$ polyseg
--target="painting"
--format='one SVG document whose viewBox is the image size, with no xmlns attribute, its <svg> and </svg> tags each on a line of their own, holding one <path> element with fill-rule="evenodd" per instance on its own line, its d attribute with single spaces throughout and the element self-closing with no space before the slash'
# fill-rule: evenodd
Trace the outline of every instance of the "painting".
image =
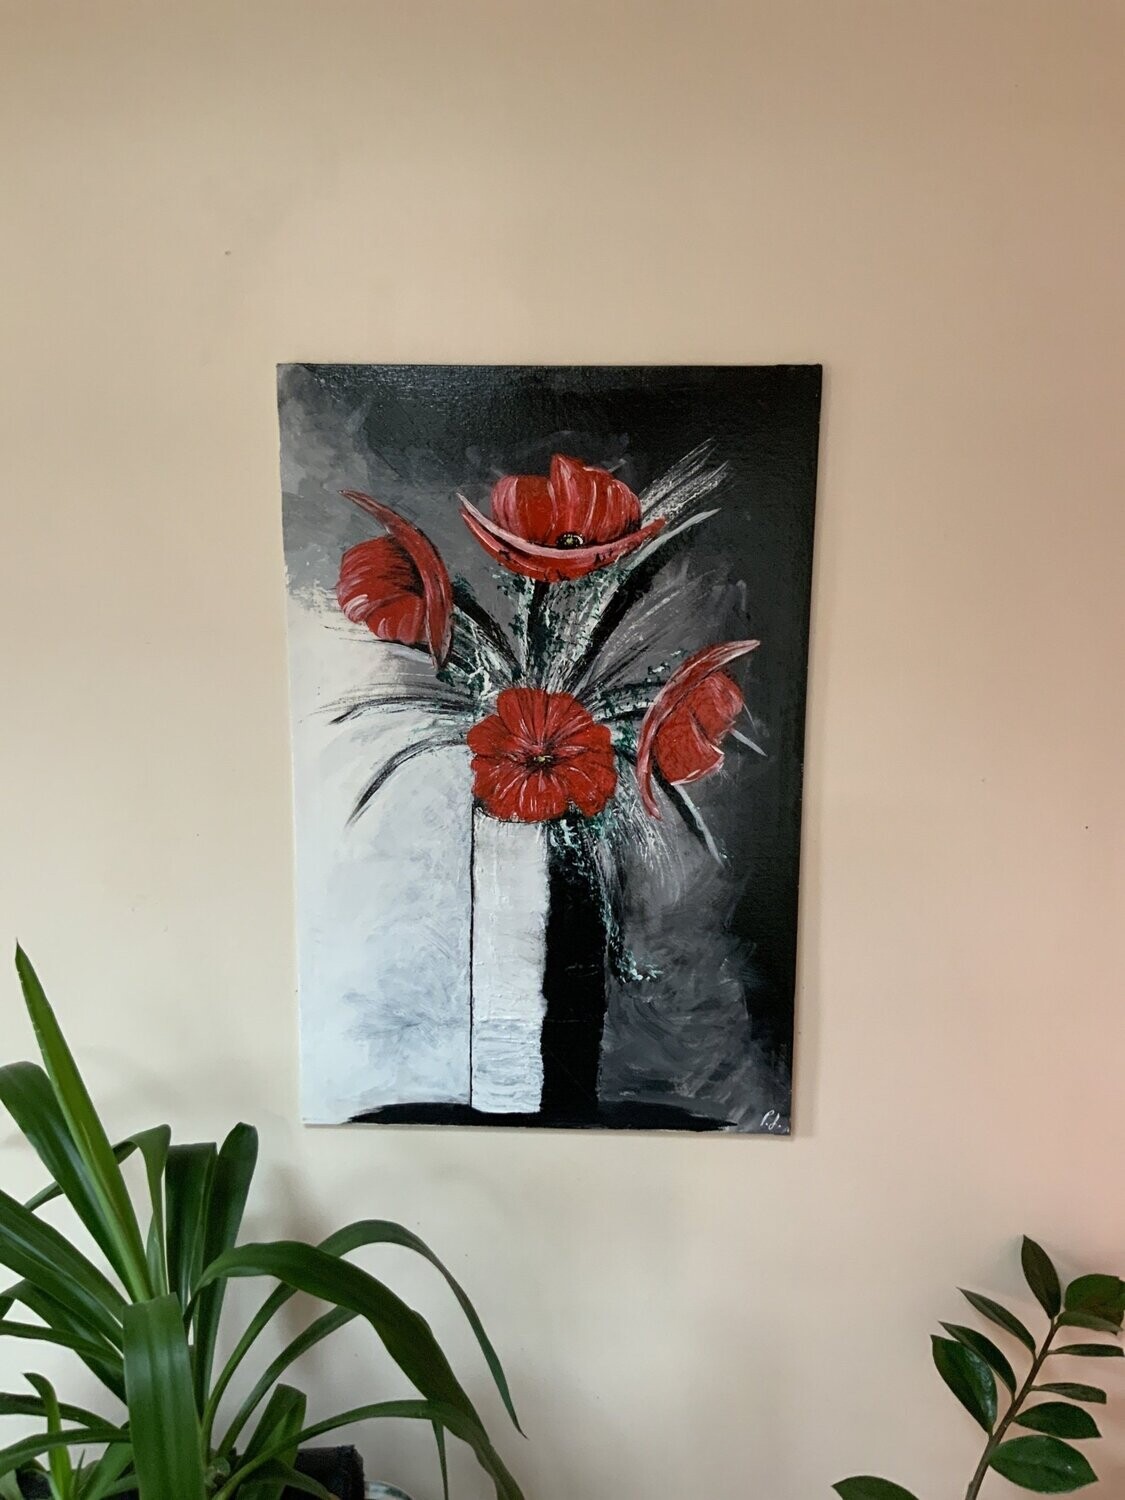
<svg viewBox="0 0 1125 1500">
<path fill-rule="evenodd" d="M 294 772 L 303 1119 L 308 1122 L 788 1133 L 791 1113 L 802 771 L 821 375 L 819 366 L 419 366 L 291 364 L 278 369 Z"/>
</svg>

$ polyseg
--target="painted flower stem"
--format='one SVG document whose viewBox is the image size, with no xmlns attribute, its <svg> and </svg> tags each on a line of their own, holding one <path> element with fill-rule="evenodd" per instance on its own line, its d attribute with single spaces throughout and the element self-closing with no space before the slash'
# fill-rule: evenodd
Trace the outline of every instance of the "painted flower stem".
<svg viewBox="0 0 1125 1500">
<path fill-rule="evenodd" d="M 1005 1414 L 988 1440 L 980 1461 L 967 1489 L 965 1500 L 976 1500 L 989 1470 L 993 1458 L 1013 1421 L 1017 1418 L 1039 1375 L 1045 1360 L 1051 1352 L 1050 1347 L 1059 1327 L 1058 1317 L 1052 1319 L 1045 1339 L 1034 1359 L 1026 1379 L 1013 1398 Z"/>
</svg>

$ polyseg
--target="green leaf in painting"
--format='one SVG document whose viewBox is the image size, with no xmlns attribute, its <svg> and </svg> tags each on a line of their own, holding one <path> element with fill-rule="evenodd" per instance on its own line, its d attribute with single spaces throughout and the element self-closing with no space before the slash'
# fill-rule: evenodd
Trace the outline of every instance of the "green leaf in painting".
<svg viewBox="0 0 1125 1500">
<path fill-rule="evenodd" d="M 981 1294 L 962 1289 L 962 1293 L 977 1312 L 1002 1328 L 1025 1346 L 1032 1355 L 1036 1352 L 1036 1343 L 1034 1337 L 1021 1321 L 1006 1308 L 992 1299 Z"/>
<path fill-rule="evenodd" d="M 1085 1457 L 1077 1450 L 1053 1437 L 1035 1436 L 1017 1438 L 1001 1444 L 991 1458 L 991 1467 L 1010 1482 L 1037 1493 L 1066 1494 L 1097 1481 L 1097 1476 Z"/>
<path fill-rule="evenodd" d="M 127 1307 L 124 1318 L 124 1362 L 132 1441 L 140 1500 L 205 1500 L 205 1481 L 200 1429 L 193 1396 L 190 1360 L 181 1307 L 175 1294 Z"/>
<path fill-rule="evenodd" d="M 1058 1274 L 1048 1255 L 1036 1242 L 1025 1236 L 1022 1241 L 1021 1260 L 1023 1271 L 1028 1285 L 1048 1316 L 1054 1318 L 1062 1308 L 1062 1294 Z"/>
<path fill-rule="evenodd" d="M 858 1476 L 837 1483 L 832 1487 L 841 1500 L 916 1500 L 915 1496 L 902 1487 L 887 1480 L 868 1476 Z"/>
<path fill-rule="evenodd" d="M 997 1399 L 995 1379 L 989 1366 L 978 1354 L 957 1341 L 934 1336 L 932 1340 L 933 1358 L 939 1373 L 949 1388 L 973 1418 L 986 1432 L 991 1433 L 997 1416 Z"/>
<path fill-rule="evenodd" d="M 1015 1419 L 1017 1424 L 1031 1430 L 1057 1437 L 1078 1440 L 1100 1437 L 1100 1432 L 1092 1416 L 1080 1407 L 1062 1401 L 1041 1403 L 1023 1410 Z"/>
<path fill-rule="evenodd" d="M 1014 1395 L 1016 1387 L 1016 1375 L 1010 1363 L 999 1348 L 983 1334 L 976 1330 L 965 1326 L 943 1322 L 941 1326 L 958 1342 L 973 1350 L 985 1361 Z"/>
<path fill-rule="evenodd" d="M 1122 1348 L 1114 1344 L 1077 1344 L 1063 1346 L 1051 1351 L 1051 1355 L 1069 1355 L 1074 1357 L 1093 1358 L 1117 1358 L 1122 1357 Z"/>
<path fill-rule="evenodd" d="M 1105 1391 L 1087 1384 L 1061 1382 L 1059 1383 L 1048 1383 L 1034 1386 L 1033 1391 L 1037 1393 L 1048 1393 L 1091 1404 L 1106 1404 L 1107 1396 Z"/>
</svg>

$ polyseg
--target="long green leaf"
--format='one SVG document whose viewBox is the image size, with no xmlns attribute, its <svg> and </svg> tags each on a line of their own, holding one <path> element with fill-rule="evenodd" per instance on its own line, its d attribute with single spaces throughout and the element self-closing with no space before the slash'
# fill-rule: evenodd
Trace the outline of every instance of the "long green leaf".
<svg viewBox="0 0 1125 1500">
<path fill-rule="evenodd" d="M 69 1349 L 81 1355 L 87 1360 L 101 1360 L 110 1352 L 106 1346 L 91 1340 L 36 1324 L 31 1324 L 3 1318 L 0 1322 L 0 1339 L 9 1338 L 17 1340 L 42 1342 Z"/>
<path fill-rule="evenodd" d="M 107 1225 L 115 1240 L 127 1287 L 135 1299 L 150 1295 L 148 1269 L 137 1219 L 118 1163 L 104 1129 L 33 966 L 21 948 L 16 949 L 16 964 L 26 1005 L 50 1082 L 102 1209 Z"/>
<path fill-rule="evenodd" d="M 171 1139 L 170 1126 L 160 1125 L 137 1133 L 128 1143 L 141 1151 L 145 1165 L 150 1204 L 150 1223 L 146 1238 L 146 1257 L 151 1282 L 155 1293 L 162 1295 L 171 1290 L 167 1257 L 165 1214 L 164 1178 Z"/>
<path fill-rule="evenodd" d="M 240 1123 L 230 1132 L 219 1151 L 215 1163 L 206 1209 L 200 1270 L 235 1245 L 242 1222 L 258 1155 L 258 1135 L 252 1127 Z M 225 1283 L 217 1280 L 201 1291 L 195 1305 L 193 1326 L 195 1335 L 193 1366 L 197 1405 L 202 1411 L 210 1387 L 214 1356 L 225 1291 Z"/>
<path fill-rule="evenodd" d="M 320 1316 L 289 1343 L 264 1371 L 239 1408 L 218 1448 L 219 1455 L 226 1456 L 232 1451 L 247 1421 L 287 1368 L 309 1349 L 356 1318 L 358 1314 L 349 1309 L 336 1308 Z"/>
<path fill-rule="evenodd" d="M 1077 1450 L 1052 1436 L 1019 1437 L 1002 1443 L 991 1457 L 991 1468 L 1015 1484 L 1038 1493 L 1068 1493 L 1097 1481 L 1097 1476 L 1085 1457 Z"/>
<path fill-rule="evenodd" d="M 1049 1256 L 1036 1242 L 1025 1236 L 1021 1248 L 1021 1263 L 1028 1285 L 1049 1318 L 1054 1318 L 1062 1308 L 1062 1294 L 1058 1274 Z"/>
<path fill-rule="evenodd" d="M 34 1212 L 65 1195 L 57 1182 L 52 1181 L 41 1188 L 30 1198 L 26 1200 L 24 1206 Z M 117 1145 L 113 1148 L 115 1160 L 121 1165 L 133 1155 L 136 1149 L 135 1145 L 131 1140 Z"/>
<path fill-rule="evenodd" d="M 461 1414 L 473 1435 L 470 1442 L 481 1466 L 494 1478 L 498 1494 L 512 1493 L 502 1487 L 515 1485 L 488 1438 L 472 1403 L 462 1388 L 425 1320 L 385 1285 L 358 1268 L 319 1249 L 293 1242 L 277 1242 L 270 1244 L 248 1245 L 219 1257 L 204 1274 L 201 1285 L 222 1277 L 271 1276 L 288 1286 L 361 1314 L 371 1325 L 387 1350 L 406 1376 L 427 1399 L 451 1406 Z"/>
<path fill-rule="evenodd" d="M 116 1443 L 108 1446 L 87 1477 L 82 1492 L 82 1500 L 106 1500 L 109 1495 L 123 1492 L 128 1488 L 135 1488 L 135 1479 L 129 1479 L 124 1486 L 118 1483 L 132 1462 L 132 1449 L 129 1443 Z"/>
<path fill-rule="evenodd" d="M 305 1428 L 298 1435 L 298 1445 L 303 1445 L 329 1432 L 367 1420 L 419 1420 L 438 1425 L 474 1447 L 476 1425 L 456 1408 L 445 1403 L 422 1400 L 401 1400 L 381 1403 L 352 1409 Z M 266 1451 L 251 1462 L 239 1466 L 215 1496 L 213 1500 L 232 1500 L 246 1480 L 261 1469 L 287 1447 L 291 1440 L 287 1437 L 276 1444 L 276 1451 Z M 496 1479 L 496 1493 L 500 1500 L 523 1500 L 521 1492 L 510 1475 L 504 1483 Z"/>
<path fill-rule="evenodd" d="M 218 1150 L 212 1142 L 170 1147 L 165 1173 L 169 1277 L 171 1291 L 177 1295 L 185 1315 L 191 1304 L 204 1262 L 207 1204 Z"/>
<path fill-rule="evenodd" d="M 256 1479 L 239 1491 L 239 1500 L 253 1494 L 256 1500 L 260 1489 L 267 1485 L 270 1492 L 277 1494 L 293 1492 L 311 1495 L 321 1500 L 339 1500 L 332 1492 L 315 1480 L 280 1460 L 274 1459 L 265 1464 L 258 1472 Z"/>
<path fill-rule="evenodd" d="M 75 1308 L 98 1331 L 115 1343 L 120 1341 L 120 1319 L 125 1304 L 120 1294 L 100 1270 L 70 1245 L 65 1237 L 7 1194 L 0 1190 L 0 1263 L 43 1290 L 56 1301 Z"/>
<path fill-rule="evenodd" d="M 33 1417 L 46 1420 L 48 1414 L 48 1407 L 42 1394 L 28 1395 L 0 1392 L 0 1415 L 7 1416 L 13 1415 Z M 93 1426 L 103 1423 L 105 1419 L 81 1407 L 67 1403 L 60 1403 L 58 1409 L 63 1420 Z"/>
<path fill-rule="evenodd" d="M 8 1290 L 3 1302 L 19 1302 L 40 1319 L 47 1328 L 74 1342 L 68 1343 L 97 1378 L 119 1399 L 124 1399 L 124 1375 L 120 1350 L 112 1346 L 96 1326 L 72 1307 L 53 1298 L 25 1279 Z M 98 1353 L 89 1352 L 78 1346 L 87 1342 L 98 1347 Z M 120 1328 L 116 1327 L 116 1337 L 120 1340 Z"/>
<path fill-rule="evenodd" d="M 181 1305 L 173 1294 L 128 1307 L 124 1317 L 125 1376 L 130 1418 L 129 1422 L 140 1500 L 205 1500 L 205 1481 L 200 1428 L 193 1397 L 190 1361 Z"/>
<path fill-rule="evenodd" d="M 378 1220 L 364 1220 L 345 1227 L 328 1237 L 321 1247 L 329 1254 L 347 1255 L 360 1248 L 382 1244 L 396 1245 L 409 1250 L 427 1260 L 441 1275 L 452 1292 L 473 1332 L 513 1426 L 522 1432 L 501 1362 L 469 1297 L 440 1259 L 421 1238 L 397 1222 Z"/>
<path fill-rule="evenodd" d="M 401 1226 L 390 1221 L 368 1220 L 346 1226 L 327 1237 L 319 1247 L 325 1253 L 341 1256 L 363 1247 L 383 1243 L 400 1244 L 426 1257 L 446 1279 L 466 1314 L 513 1423 L 519 1427 L 506 1379 L 498 1358 L 469 1299 L 444 1266 L 422 1241 Z M 273 1318 L 294 1294 L 294 1290 L 282 1284 L 271 1292 L 243 1332 L 213 1387 L 205 1408 L 204 1430 L 209 1436 L 222 1399 L 241 1362 Z"/>
<path fill-rule="evenodd" d="M 1123 1354 L 1122 1348 L 1118 1345 L 1088 1344 L 1076 1344 L 1063 1346 L 1051 1350 L 1051 1355 L 1068 1355 L 1073 1357 L 1090 1358 L 1120 1358 Z"/>
<path fill-rule="evenodd" d="M 307 1403 L 304 1393 L 288 1385 L 280 1385 L 273 1391 L 243 1455 L 243 1463 L 250 1464 L 265 1452 L 276 1454 L 276 1462 L 282 1466 L 291 1466 L 296 1458 L 299 1435 L 304 1425 Z M 285 1482 L 276 1475 L 272 1477 L 260 1471 L 239 1490 L 239 1500 L 281 1500 Z M 290 1443 L 278 1451 L 278 1444 L 287 1439 Z"/>
<path fill-rule="evenodd" d="M 54 1190 L 64 1195 L 118 1275 L 125 1280 L 128 1268 L 120 1253 L 117 1237 L 96 1193 L 46 1074 L 42 1068 L 29 1062 L 19 1062 L 0 1068 L 0 1100 L 53 1179 Z M 33 1200 L 37 1207 L 48 1201 L 53 1194 L 48 1190 Z"/>
<path fill-rule="evenodd" d="M 944 1382 L 969 1413 L 987 1433 L 992 1433 L 997 1413 L 997 1396 L 994 1376 L 988 1364 L 975 1352 L 957 1341 L 933 1336 L 932 1345 L 934 1362 Z"/>
<path fill-rule="evenodd" d="M 31 1461 L 51 1452 L 59 1446 L 96 1445 L 120 1441 L 123 1435 L 121 1429 L 106 1423 L 70 1429 L 58 1434 L 41 1433 L 18 1441 L 0 1450 L 0 1478 L 22 1468 Z M 170 1494 L 166 1500 L 178 1500 L 174 1494 Z"/>
<path fill-rule="evenodd" d="M 1025 1346 L 1032 1355 L 1036 1352 L 1036 1343 L 1034 1337 L 1021 1321 L 1006 1308 L 992 1299 L 978 1293 L 962 1289 L 962 1294 L 979 1313 L 1002 1328 Z"/>
<path fill-rule="evenodd" d="M 52 1500 L 72 1500 L 74 1485 L 74 1469 L 68 1449 L 64 1446 L 59 1446 L 50 1452 L 48 1461 L 54 1495 Z M 30 1372 L 25 1377 L 41 1397 L 44 1405 L 48 1434 L 57 1435 L 63 1431 L 62 1416 L 57 1395 L 54 1388 L 46 1378 Z"/>
</svg>

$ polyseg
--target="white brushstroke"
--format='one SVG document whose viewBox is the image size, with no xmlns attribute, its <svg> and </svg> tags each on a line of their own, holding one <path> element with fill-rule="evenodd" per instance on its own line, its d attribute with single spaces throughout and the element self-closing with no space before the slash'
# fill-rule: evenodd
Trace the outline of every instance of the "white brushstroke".
<svg viewBox="0 0 1125 1500">
<path fill-rule="evenodd" d="M 539 1110 L 543 1083 L 541 1032 L 546 1006 L 542 987 L 545 961 L 548 900 L 547 846 L 543 825 L 500 822 L 478 811 L 474 814 L 472 990 L 471 1099 L 474 1108 L 489 1113 L 527 1113 Z"/>
<path fill-rule="evenodd" d="M 417 1102 L 469 1102 L 470 769 L 468 753 L 461 747 L 421 756 L 403 765 L 354 826 L 346 826 L 354 801 L 372 773 L 393 751 L 416 739 L 429 721 L 415 712 L 363 715 L 335 727 L 323 711 L 366 679 L 374 690 L 406 690 L 413 676 L 412 663 L 350 627 L 342 634 L 331 628 L 340 615 L 330 599 L 319 601 L 308 593 L 290 600 L 289 627 L 297 836 L 297 897 L 302 1049 L 302 1117 L 308 1123 L 335 1123 L 386 1104 Z"/>
</svg>

